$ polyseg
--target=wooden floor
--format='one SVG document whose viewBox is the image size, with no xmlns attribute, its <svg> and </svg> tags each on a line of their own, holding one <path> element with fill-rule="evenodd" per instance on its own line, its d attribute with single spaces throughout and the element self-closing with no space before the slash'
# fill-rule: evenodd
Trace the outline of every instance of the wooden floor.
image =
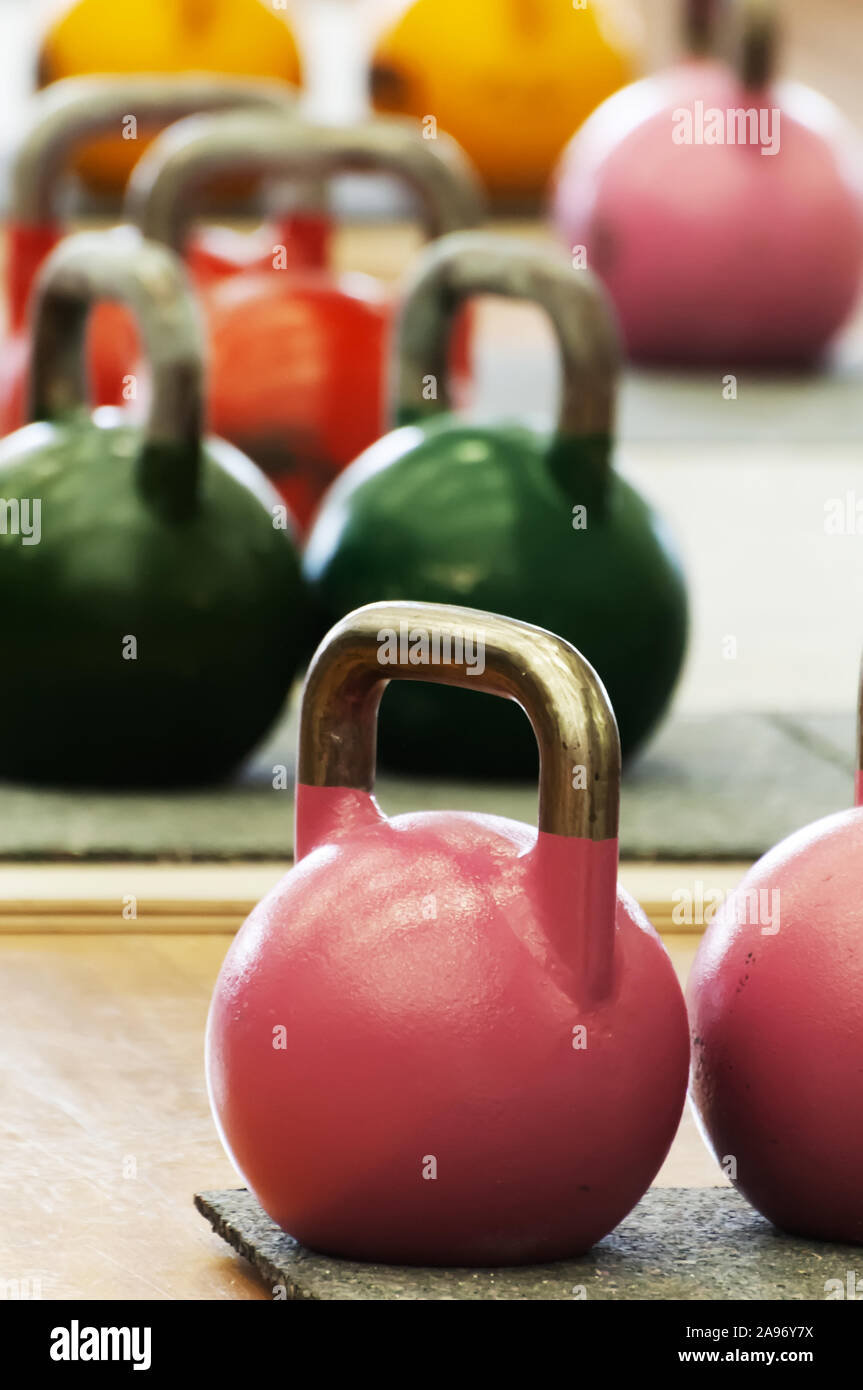
<svg viewBox="0 0 863 1390">
<path fill-rule="evenodd" d="M 3 1159 L 0 1169 L 0 1279 L 39 1282 L 42 1298 L 139 1299 L 262 1299 L 269 1296 L 244 1261 L 229 1252 L 192 1207 L 193 1191 L 241 1185 L 222 1150 L 210 1117 L 203 1070 L 203 1033 L 211 989 L 230 940 L 229 935 L 84 935 L 10 934 L 2 937 L 3 1008 L 0 1014 L 0 1106 Z M 719 1185 L 723 1178 L 701 1143 L 688 1110 L 659 1182 L 666 1185 Z M 675 964 L 682 978 L 691 966 L 696 937 L 669 937 Z"/>
</svg>

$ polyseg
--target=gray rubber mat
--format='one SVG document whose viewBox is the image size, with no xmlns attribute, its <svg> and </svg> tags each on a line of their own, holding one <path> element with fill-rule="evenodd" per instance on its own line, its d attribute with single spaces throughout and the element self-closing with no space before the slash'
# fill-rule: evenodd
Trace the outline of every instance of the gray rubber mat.
<svg viewBox="0 0 863 1390">
<path fill-rule="evenodd" d="M 639 761 L 625 772 L 620 833 L 623 856 L 632 859 L 754 859 L 794 829 L 851 803 L 854 737 L 851 717 L 798 717 L 754 714 L 723 717 L 678 716 L 668 722 Z M 0 859 L 186 860 L 279 859 L 291 856 L 293 841 L 293 775 L 295 732 L 293 715 L 288 716 L 235 782 L 216 789 L 165 794 L 77 792 L 0 785 Z M 537 789 L 531 784 L 510 785 L 421 781 L 381 775 L 376 792 L 384 809 L 392 814 L 419 809 L 472 809 L 535 822 Z"/>
<path fill-rule="evenodd" d="M 778 1232 L 730 1188 L 703 1189 L 653 1188 L 619 1227 L 583 1257 L 545 1265 L 473 1270 L 399 1267 L 360 1263 L 319 1255 L 304 1248 L 273 1224 L 247 1189 L 197 1193 L 194 1203 L 220 1236 L 249 1261 L 277 1298 L 288 1300 L 395 1301 L 418 1300 L 528 1301 L 541 1300 L 824 1300 L 837 1279 L 844 1290 L 848 1272 L 859 1265 L 860 1248 L 807 1241 Z"/>
</svg>

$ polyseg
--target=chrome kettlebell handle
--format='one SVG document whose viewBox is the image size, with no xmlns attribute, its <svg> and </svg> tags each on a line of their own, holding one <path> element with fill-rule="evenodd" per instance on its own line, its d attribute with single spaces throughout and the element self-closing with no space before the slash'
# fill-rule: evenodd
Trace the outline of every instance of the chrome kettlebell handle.
<svg viewBox="0 0 863 1390">
<path fill-rule="evenodd" d="M 33 322 L 28 419 L 55 421 L 79 413 L 87 398 L 85 331 L 90 309 L 100 300 L 113 300 L 128 305 L 135 315 L 150 367 L 151 395 L 138 468 L 142 496 L 176 520 L 190 515 L 196 507 L 203 411 L 203 329 L 182 263 L 166 248 L 143 240 L 133 228 L 121 227 L 106 232 L 82 233 L 67 238 L 48 256 L 37 277 L 32 308 Z"/>
<path fill-rule="evenodd" d="M 331 630 L 313 657 L 304 686 L 300 718 L 298 780 L 305 786 L 351 788 L 371 792 L 375 781 L 377 715 L 383 692 L 390 679 L 418 680 L 457 686 L 516 700 L 531 722 L 540 751 L 538 830 L 555 835 L 599 841 L 617 839 L 621 756 L 617 725 L 608 697 L 596 672 L 572 645 L 546 631 L 523 622 L 467 608 L 421 603 L 373 603 L 350 613 Z M 411 659 L 424 641 L 428 661 Z"/>
<path fill-rule="evenodd" d="M 348 127 L 315 125 L 272 112 L 236 111 L 188 118 L 167 129 L 139 160 L 127 187 L 127 215 L 146 236 L 182 252 L 202 189 L 219 176 L 242 173 L 291 179 L 316 184 L 347 172 L 368 172 L 391 175 L 410 189 L 418 199 L 426 235 L 432 237 L 480 221 L 483 207 L 478 180 L 459 147 L 444 133 L 426 141 L 417 122 L 381 117 Z"/>
<path fill-rule="evenodd" d="M 130 115 L 147 127 L 164 126 L 192 113 L 223 108 L 259 108 L 285 112 L 293 106 L 296 94 L 286 84 L 218 75 L 176 73 L 161 75 L 96 75 L 60 79 L 32 97 L 28 110 L 28 128 L 16 152 L 11 171 L 10 221 L 22 223 L 48 223 L 54 220 L 59 178 L 77 148 L 88 139 L 122 127 L 123 120 Z"/>
<path fill-rule="evenodd" d="M 390 412 L 395 425 L 415 423 L 452 409 L 448 377 L 449 342 L 457 310 L 478 295 L 493 295 L 535 303 L 545 311 L 555 331 L 562 358 L 562 386 L 557 433 L 568 437 L 611 436 L 613 429 L 617 377 L 620 369 L 620 344 L 610 303 L 598 279 L 587 269 L 575 270 L 563 255 L 539 245 L 490 233 L 467 231 L 444 237 L 422 252 L 406 282 L 392 352 Z"/>
</svg>

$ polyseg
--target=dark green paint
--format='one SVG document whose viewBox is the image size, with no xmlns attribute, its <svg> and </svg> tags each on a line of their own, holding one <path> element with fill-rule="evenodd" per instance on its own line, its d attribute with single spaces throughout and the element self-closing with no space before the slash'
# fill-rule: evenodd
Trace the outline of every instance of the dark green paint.
<svg viewBox="0 0 863 1390">
<path fill-rule="evenodd" d="M 608 441 L 543 436 L 525 428 L 477 426 L 444 416 L 390 435 L 363 455 L 332 488 L 308 542 L 303 569 L 328 624 L 359 605 L 375 600 L 449 602 L 497 612 L 545 627 L 572 642 L 594 665 L 606 685 L 618 719 L 624 753 L 631 756 L 662 716 L 681 668 L 688 634 L 686 588 L 679 561 L 662 523 L 638 493 L 610 468 Z M 500 777 L 535 775 L 538 755 L 526 718 L 515 705 L 461 689 L 401 682 L 389 686 L 382 703 L 379 729 L 380 759 L 400 771 Z M 572 507 L 580 503 L 588 507 L 587 530 L 573 530 Z"/>
<path fill-rule="evenodd" d="M 220 441 L 208 441 L 190 472 L 196 479 L 196 505 L 183 520 L 167 516 L 155 497 L 144 501 L 140 468 L 141 431 L 121 424 L 96 425 L 84 414 L 61 422 L 35 423 L 0 444 L 0 497 L 41 499 L 41 542 L 27 547 L 18 535 L 0 534 L 3 670 L 0 679 L 0 776 L 62 784 L 136 786 L 215 782 L 242 760 L 277 716 L 300 660 L 306 615 L 297 555 L 287 532 L 274 527 L 270 507 L 279 500 L 248 461 Z M 137 638 L 137 660 L 123 659 L 123 638 Z"/>
</svg>

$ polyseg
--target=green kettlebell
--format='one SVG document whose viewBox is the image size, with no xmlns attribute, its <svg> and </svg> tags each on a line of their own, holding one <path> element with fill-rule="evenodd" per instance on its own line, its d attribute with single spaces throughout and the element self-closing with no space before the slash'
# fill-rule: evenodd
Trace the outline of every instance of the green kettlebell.
<svg viewBox="0 0 863 1390">
<path fill-rule="evenodd" d="M 660 518 L 612 466 L 612 423 L 619 350 L 609 304 L 595 277 L 538 246 L 470 231 L 441 238 L 421 257 L 403 299 L 394 348 L 392 415 L 397 428 L 362 454 L 329 490 L 307 543 L 303 569 L 327 625 L 370 601 L 419 601 L 470 606 L 535 624 L 563 637 L 582 651 L 604 681 L 616 713 L 624 752 L 631 755 L 662 716 L 679 673 L 687 641 L 687 597 L 680 564 Z M 558 424 L 551 435 L 518 424 L 480 425 L 451 414 L 446 368 L 450 327 L 462 303 L 482 293 L 533 301 L 547 311 L 562 352 L 563 384 Z M 399 682 L 385 695 L 379 727 L 381 759 L 401 770 L 504 778 L 536 774 L 536 751 L 516 707 L 460 689 Z M 410 661 L 411 634 L 400 634 Z M 424 660 L 419 636 L 416 662 Z"/>
<path fill-rule="evenodd" d="M 2 603 L 4 668 L 0 685 L 0 776 L 70 785 L 135 786 L 206 783 L 223 777 L 241 761 L 277 716 L 300 660 L 306 615 L 298 558 L 281 501 L 249 459 L 219 439 L 202 440 L 203 352 L 198 313 L 175 254 L 123 228 L 69 237 L 46 260 L 36 284 L 29 415 L 31 422 L 0 442 L 0 599 Z M 143 428 L 112 407 L 91 413 L 85 405 L 83 340 L 89 311 L 102 298 L 127 303 L 135 312 L 149 362 L 149 407 Z"/>
</svg>

